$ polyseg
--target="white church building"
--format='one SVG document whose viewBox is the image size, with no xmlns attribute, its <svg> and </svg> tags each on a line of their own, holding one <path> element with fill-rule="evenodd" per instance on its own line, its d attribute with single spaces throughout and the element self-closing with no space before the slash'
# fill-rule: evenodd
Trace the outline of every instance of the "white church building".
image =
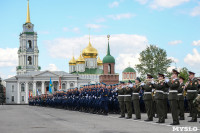
<svg viewBox="0 0 200 133">
<path fill-rule="evenodd" d="M 27 11 L 27 17 L 26 22 L 23 26 L 23 31 L 20 35 L 20 44 L 18 52 L 18 66 L 16 67 L 17 75 L 8 79 L 5 80 L 6 84 L 6 103 L 9 104 L 27 104 L 28 102 L 28 98 L 31 96 L 37 96 L 41 94 L 44 94 L 49 93 L 49 87 L 50 77 L 53 84 L 53 91 L 57 91 L 59 89 L 66 90 L 71 88 L 80 87 L 81 85 L 85 85 L 90 83 L 90 79 L 85 79 L 87 78 L 80 77 L 76 74 L 70 74 L 63 71 L 40 71 L 41 68 L 38 63 L 39 50 L 37 44 L 37 34 L 34 30 L 34 26 L 31 22 L 30 19 L 29 6 L 29 2 L 28 0 Z"/>
</svg>

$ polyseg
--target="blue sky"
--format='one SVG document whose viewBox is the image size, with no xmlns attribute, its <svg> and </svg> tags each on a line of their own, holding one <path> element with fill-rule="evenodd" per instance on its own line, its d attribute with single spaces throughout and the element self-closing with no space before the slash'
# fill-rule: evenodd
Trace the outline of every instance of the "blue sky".
<svg viewBox="0 0 200 133">
<path fill-rule="evenodd" d="M 91 41 L 92 45 L 98 49 L 100 58 L 103 59 L 106 53 L 107 40 L 106 35 L 110 33 L 111 54 L 116 58 L 116 72 L 121 74 L 121 73 L 125 67 L 129 66 L 129 61 L 132 67 L 139 63 L 138 58 L 141 51 L 145 49 L 146 45 L 150 44 L 154 44 L 161 48 L 163 48 L 167 51 L 168 57 L 173 59 L 176 63 L 172 63 L 172 68 L 176 66 L 177 68 L 185 67 L 196 72 L 198 77 L 200 74 L 199 65 L 200 67 L 200 31 L 200 1 L 196 0 L 94 0 L 43 0 L 30 0 L 30 10 L 31 22 L 35 25 L 34 29 L 38 34 L 38 45 L 40 52 L 39 59 L 39 63 L 43 70 L 62 70 L 68 72 L 68 62 L 72 56 L 73 48 L 76 59 L 80 53 L 80 51 L 88 45 L 88 39 L 89 29 L 90 27 Z M 19 47 L 19 35 L 22 31 L 22 25 L 26 22 L 27 0 L 1 0 L 0 3 L 0 19 L 1 17 L 0 26 L 0 76 L 6 78 L 16 74 L 15 69 L 17 65 L 17 50 Z"/>
</svg>

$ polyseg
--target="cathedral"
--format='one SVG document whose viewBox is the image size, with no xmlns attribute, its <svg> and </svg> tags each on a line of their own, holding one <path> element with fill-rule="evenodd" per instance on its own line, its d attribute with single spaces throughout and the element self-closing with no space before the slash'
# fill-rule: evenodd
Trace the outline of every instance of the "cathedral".
<svg viewBox="0 0 200 133">
<path fill-rule="evenodd" d="M 79 75 L 70 74 L 66 72 L 62 71 L 40 71 L 41 68 L 38 63 L 39 51 L 37 43 L 37 34 L 34 30 L 34 26 L 31 22 L 30 19 L 29 2 L 28 0 L 27 9 L 27 16 L 25 24 L 23 24 L 23 30 L 21 34 L 20 32 L 20 44 L 18 52 L 18 65 L 16 68 L 17 75 L 12 77 L 5 80 L 6 84 L 6 103 L 9 104 L 28 104 L 28 98 L 31 96 L 38 96 L 42 94 L 49 94 L 49 87 L 50 77 L 53 85 L 52 93 L 53 92 L 61 89 L 65 91 L 72 88 L 79 87 L 83 85 L 88 85 L 86 84 L 90 83 L 90 79 L 80 77 Z M 81 65 L 83 60 L 85 62 L 85 58 L 84 60 L 81 55 L 77 63 L 77 67 L 79 71 L 82 71 Z M 93 68 L 96 67 L 94 64 L 97 61 L 93 59 L 89 66 Z M 92 54 L 91 57 L 95 57 L 95 54 Z M 86 54 L 85 54 L 85 56 L 91 56 Z"/>
<path fill-rule="evenodd" d="M 89 43 L 87 47 L 80 52 L 80 55 L 76 60 L 73 55 L 72 58 L 69 62 L 69 73 L 74 74 L 78 74 L 80 77 L 89 79 L 92 81 L 89 83 L 99 83 L 99 77 L 102 73 L 103 75 L 103 64 L 102 60 L 98 56 L 98 52 L 92 45 L 89 37 Z"/>
</svg>

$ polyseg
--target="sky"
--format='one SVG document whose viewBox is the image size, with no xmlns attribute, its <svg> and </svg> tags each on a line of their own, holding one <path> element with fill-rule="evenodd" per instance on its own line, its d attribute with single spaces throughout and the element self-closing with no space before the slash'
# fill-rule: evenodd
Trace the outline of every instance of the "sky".
<svg viewBox="0 0 200 133">
<path fill-rule="evenodd" d="M 68 63 L 74 53 L 76 59 L 80 55 L 80 51 L 87 47 L 89 40 L 89 34 L 90 32 L 92 46 L 96 48 L 101 59 L 106 55 L 107 43 L 107 35 L 110 34 L 110 41 L 111 55 L 115 56 L 116 64 L 116 72 L 121 75 L 122 71 L 129 65 L 134 68 L 135 64 L 139 64 L 139 53 L 147 47 L 150 43 L 166 50 L 168 58 L 170 58 L 174 61 L 169 69 L 186 67 L 190 70 L 196 72 L 196 76 L 200 76 L 200 1 L 198 0 L 30 0 L 30 15 L 31 21 L 34 25 L 34 29 L 38 34 L 39 64 L 43 70 L 62 71 L 69 72 L 69 67 Z M 18 61 L 17 51 L 19 47 L 19 35 L 22 31 L 22 25 L 26 22 L 27 0 L 0 0 L 0 76 L 4 79 L 16 75 L 16 68 Z"/>
</svg>

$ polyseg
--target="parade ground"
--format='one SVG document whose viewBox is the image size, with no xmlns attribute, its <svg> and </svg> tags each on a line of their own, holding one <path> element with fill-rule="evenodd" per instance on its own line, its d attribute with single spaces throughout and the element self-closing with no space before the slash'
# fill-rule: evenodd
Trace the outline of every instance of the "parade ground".
<svg viewBox="0 0 200 133">
<path fill-rule="evenodd" d="M 0 133 L 59 133 L 149 133 L 160 133 L 181 132 L 178 128 L 168 125 L 172 122 L 171 115 L 172 114 L 168 114 L 168 118 L 165 124 L 156 124 L 157 118 L 154 118 L 154 122 L 144 122 L 147 116 L 143 112 L 142 116 L 142 120 L 138 120 L 119 118 L 118 119 L 119 115 L 114 114 L 110 114 L 107 116 L 100 115 L 81 112 L 75 111 L 71 111 L 60 109 L 45 107 L 32 106 L 24 105 L 0 105 Z M 187 121 L 192 118 L 188 118 L 186 113 L 186 120 L 180 121 L 180 125 L 177 127 L 184 127 L 192 129 L 198 128 L 198 131 L 189 131 L 192 132 L 200 132 L 200 122 L 188 123 Z M 134 113 L 133 116 L 134 119 Z M 188 131 L 183 131 L 186 132 Z"/>
</svg>

